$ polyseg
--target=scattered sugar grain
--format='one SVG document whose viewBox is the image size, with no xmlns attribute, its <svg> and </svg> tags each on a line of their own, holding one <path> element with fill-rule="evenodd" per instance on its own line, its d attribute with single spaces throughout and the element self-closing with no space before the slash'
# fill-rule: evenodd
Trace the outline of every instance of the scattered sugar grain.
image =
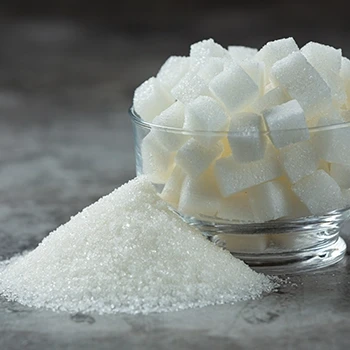
<svg viewBox="0 0 350 350">
<path fill-rule="evenodd" d="M 221 304 L 256 298 L 265 292 L 269 292 L 275 288 L 275 283 L 266 276 L 256 273 L 241 261 L 232 257 L 228 251 L 224 251 L 207 240 L 195 229 L 184 222 L 168 208 L 156 193 L 154 188 L 144 176 L 131 181 L 85 209 L 45 238 L 34 251 L 8 262 L 2 262 L 0 273 L 0 294 L 28 306 L 49 308 L 57 311 L 111 313 L 123 312 L 132 314 L 171 311 L 217 304 Z"/>
</svg>

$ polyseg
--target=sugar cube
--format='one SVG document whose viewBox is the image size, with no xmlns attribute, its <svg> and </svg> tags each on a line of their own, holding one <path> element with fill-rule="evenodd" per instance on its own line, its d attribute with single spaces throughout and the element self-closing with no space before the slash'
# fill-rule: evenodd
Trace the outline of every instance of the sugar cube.
<svg viewBox="0 0 350 350">
<path fill-rule="evenodd" d="M 329 108 L 332 104 L 331 91 L 329 87 L 319 74 L 300 52 L 295 52 L 275 63 L 272 68 L 270 77 L 275 84 L 283 87 L 292 98 L 297 100 L 303 109 L 308 118 L 321 113 L 324 110 Z"/>
<path fill-rule="evenodd" d="M 291 213 L 290 217 L 289 215 L 288 217 L 292 218 L 296 218 L 307 217 L 311 215 L 310 211 L 307 207 L 295 194 L 290 188 L 289 191 L 289 192 L 291 196 L 291 203 L 293 210 Z"/>
<path fill-rule="evenodd" d="M 282 170 L 278 160 L 274 151 L 267 148 L 265 157 L 262 159 L 254 162 L 246 163 L 237 163 L 232 156 L 225 158 L 218 159 L 215 164 L 215 174 L 220 191 L 223 197 L 228 197 L 234 194 L 242 191 L 248 188 L 276 178 L 282 175 Z"/>
<path fill-rule="evenodd" d="M 251 78 L 255 83 L 258 86 L 260 95 L 264 94 L 265 84 L 265 66 L 263 62 L 260 62 L 253 59 L 247 59 L 239 63 L 240 65 L 243 69 Z"/>
<path fill-rule="evenodd" d="M 311 214 L 305 204 L 301 202 L 301 201 L 292 190 L 291 188 L 293 185 L 289 179 L 286 175 L 284 175 L 275 180 L 276 181 L 277 181 L 282 184 L 282 185 L 287 193 L 290 204 L 292 208 L 292 210 L 287 217 L 290 218 L 295 218 L 306 217 L 310 215 Z"/>
<path fill-rule="evenodd" d="M 255 186 L 248 190 L 249 202 L 252 209 L 253 214 L 255 222 L 264 222 L 277 219 L 288 216 L 291 216 L 294 211 L 293 204 L 291 197 L 287 189 L 280 182 L 276 181 L 270 181 L 265 183 Z"/>
<path fill-rule="evenodd" d="M 221 45 L 217 43 L 212 39 L 211 38 L 209 39 L 200 41 L 191 45 L 190 50 L 190 57 L 192 61 L 194 66 L 197 66 L 203 64 L 208 58 L 213 57 L 223 57 L 228 56 L 228 52 Z"/>
<path fill-rule="evenodd" d="M 270 132 L 269 135 L 272 142 L 277 148 L 281 148 L 293 143 L 296 143 L 310 138 L 309 132 L 307 126 L 304 112 L 297 100 L 292 100 L 280 105 L 276 106 L 264 111 L 263 114 L 265 121 Z"/>
<path fill-rule="evenodd" d="M 314 215 L 321 215 L 334 210 L 343 208 L 345 206 L 345 202 L 343 195 L 339 186 L 334 179 L 323 170 L 318 170 L 311 175 L 305 177 L 292 186 L 293 191 Z"/>
<path fill-rule="evenodd" d="M 331 163 L 337 163 L 350 165 L 350 128 L 347 124 L 340 125 L 337 127 L 333 125 L 345 123 L 340 114 L 338 112 L 320 117 L 318 124 L 321 127 L 326 126 L 316 131 L 315 132 L 312 141 L 320 158 Z M 327 126 L 331 126 L 328 129 Z"/>
<path fill-rule="evenodd" d="M 209 84 L 209 89 L 214 96 L 225 105 L 226 108 L 231 112 L 236 112 L 241 110 L 253 102 L 259 96 L 259 88 L 255 82 L 251 78 L 238 64 L 232 61 L 225 66 L 224 70 L 211 80 Z"/>
<path fill-rule="evenodd" d="M 215 99 L 208 96 L 200 96 L 187 105 L 185 111 L 185 117 L 184 128 L 189 130 L 198 131 L 198 130 L 211 132 L 226 131 L 228 126 L 229 118 L 222 107 Z M 215 136 L 212 134 L 204 135 L 200 134 L 196 136 L 197 140 L 208 146 L 218 141 L 222 136 Z"/>
<path fill-rule="evenodd" d="M 139 86 L 135 91 L 133 99 L 133 107 L 136 113 L 143 119 L 148 122 L 151 122 L 153 119 L 174 102 L 174 98 L 163 88 L 159 82 L 155 77 L 151 77 Z"/>
<path fill-rule="evenodd" d="M 221 142 L 219 142 L 209 147 L 209 148 L 204 146 L 194 138 L 191 138 L 180 148 L 176 155 L 175 160 L 176 164 L 180 166 L 188 175 L 194 178 L 197 177 L 201 174 L 207 169 L 208 169 L 212 162 L 216 159 L 222 154 L 223 150 L 223 146 Z"/>
<path fill-rule="evenodd" d="M 321 76 L 325 79 L 327 78 L 327 74 L 331 71 L 337 74 L 339 74 L 341 67 L 342 53 L 341 49 L 336 49 L 333 47 L 315 42 L 310 42 L 301 48 L 301 52 L 306 58 L 311 65 L 319 72 Z"/>
<path fill-rule="evenodd" d="M 345 189 L 350 188 L 350 164 L 347 165 L 335 163 L 331 163 L 330 166 L 330 174 L 340 187 Z"/>
<path fill-rule="evenodd" d="M 155 136 L 162 145 L 164 147 L 171 152 L 178 150 L 184 143 L 188 140 L 189 136 L 185 135 L 179 131 L 169 130 L 167 128 L 176 128 L 180 129 L 183 128 L 184 122 L 184 105 L 179 101 L 177 101 L 169 107 L 153 120 L 152 124 L 166 128 L 160 128 L 155 127 L 151 129 L 151 133 Z"/>
<path fill-rule="evenodd" d="M 231 196 L 227 198 L 221 198 L 219 208 L 217 213 L 217 217 L 228 220 L 244 222 L 254 222 L 252 211 L 250 207 L 249 201 L 247 193 L 242 192 Z"/>
<path fill-rule="evenodd" d="M 347 104 L 347 94 L 345 88 L 345 84 L 344 82 L 338 74 L 334 74 L 333 72 L 329 72 L 327 82 L 331 90 L 334 104 L 335 105 L 340 108 Z"/>
<path fill-rule="evenodd" d="M 264 157 L 266 146 L 267 138 L 265 134 L 265 127 L 262 116 L 254 113 L 242 112 L 232 116 L 229 127 L 228 141 L 229 141 L 234 159 L 238 162 L 247 162 L 256 161 Z"/>
<path fill-rule="evenodd" d="M 181 192 L 178 209 L 182 214 L 198 217 L 205 216 L 215 216 L 218 210 L 220 201 L 220 197 L 215 180 L 212 169 L 209 169 L 199 177 L 195 178 L 188 176 L 185 178 Z"/>
<path fill-rule="evenodd" d="M 267 109 L 269 109 L 275 106 L 286 103 L 291 99 L 283 88 L 278 86 L 278 87 L 273 88 L 267 92 L 262 96 L 261 96 L 253 103 L 251 107 L 256 113 L 260 113 Z"/>
<path fill-rule="evenodd" d="M 341 67 L 342 53 L 341 49 L 336 49 L 330 46 L 317 43 L 313 42 L 310 42 L 301 49 L 301 53 L 305 56 L 309 63 L 318 71 L 321 76 L 329 86 L 332 93 L 333 99 L 337 105 L 342 106 L 346 101 L 345 87 L 339 75 Z"/>
<path fill-rule="evenodd" d="M 285 38 L 269 42 L 259 50 L 255 57 L 258 60 L 264 62 L 266 67 L 267 73 L 269 73 L 273 65 L 278 61 L 286 57 L 290 54 L 296 51 L 300 51 L 294 39 L 290 37 L 291 38 Z"/>
<path fill-rule="evenodd" d="M 178 83 L 172 88 L 171 93 L 175 99 L 180 101 L 185 104 L 195 99 L 200 95 L 208 95 L 208 86 L 206 82 L 201 78 L 197 74 L 196 70 L 191 70 L 186 73 Z"/>
<path fill-rule="evenodd" d="M 317 170 L 319 163 L 319 158 L 316 153 L 313 144 L 308 141 L 304 141 L 281 148 L 279 156 L 281 163 L 291 183 L 295 183 L 304 177 L 310 175 Z"/>
<path fill-rule="evenodd" d="M 165 184 L 160 195 L 162 199 L 170 204 L 175 208 L 177 208 L 180 197 L 183 182 L 185 178 L 185 174 L 182 169 L 178 166 L 175 166 L 175 167 L 169 178 Z"/>
<path fill-rule="evenodd" d="M 190 66 L 190 61 L 189 57 L 170 56 L 165 62 L 160 69 L 157 75 L 157 78 L 163 86 L 169 90 L 171 90 L 180 80 L 188 71 Z"/>
<path fill-rule="evenodd" d="M 223 71 L 224 67 L 224 59 L 217 57 L 211 57 L 199 68 L 198 72 L 198 76 L 208 83 L 217 75 Z"/>
<path fill-rule="evenodd" d="M 156 137 L 150 133 L 143 139 L 141 147 L 142 165 L 143 173 L 147 175 L 152 182 L 159 184 L 165 183 L 169 177 L 174 167 L 174 158 L 175 154 L 170 152 L 160 144 Z"/>
<path fill-rule="evenodd" d="M 347 95 L 347 99 L 346 106 L 348 108 L 350 108 L 350 61 L 348 58 L 344 57 L 342 57 L 341 68 L 340 72 L 340 76 L 344 84 L 345 91 Z"/>
<path fill-rule="evenodd" d="M 254 57 L 258 51 L 256 48 L 247 47 L 243 46 L 228 46 L 228 51 L 231 57 L 238 62 L 245 61 L 243 60 L 249 59 L 253 59 Z"/>
</svg>

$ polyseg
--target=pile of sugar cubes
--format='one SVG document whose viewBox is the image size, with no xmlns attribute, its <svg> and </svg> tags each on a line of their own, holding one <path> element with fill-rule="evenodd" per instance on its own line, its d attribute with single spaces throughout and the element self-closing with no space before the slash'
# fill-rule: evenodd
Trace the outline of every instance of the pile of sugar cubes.
<svg viewBox="0 0 350 350">
<path fill-rule="evenodd" d="M 350 206 L 350 123 L 350 78 L 350 60 L 342 56 L 342 50 L 311 41 L 300 49 L 292 37 L 269 42 L 259 50 L 240 46 L 229 46 L 227 50 L 211 39 L 191 45 L 189 57 L 172 56 L 166 60 L 156 76 L 149 79 L 136 89 L 133 102 L 134 112 L 150 126 L 150 132 L 143 138 L 140 152 L 142 159 L 142 172 L 148 175 L 152 182 L 160 185 L 162 198 L 182 214 L 203 219 L 213 217 L 234 222 L 264 222 L 281 218 L 292 218 L 319 215 Z"/>
</svg>

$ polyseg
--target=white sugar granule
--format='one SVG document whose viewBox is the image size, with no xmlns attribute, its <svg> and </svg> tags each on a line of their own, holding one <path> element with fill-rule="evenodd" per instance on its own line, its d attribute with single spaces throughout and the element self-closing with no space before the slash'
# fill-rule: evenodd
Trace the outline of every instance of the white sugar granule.
<svg viewBox="0 0 350 350">
<path fill-rule="evenodd" d="M 228 303 L 255 298 L 274 289 L 275 283 L 266 276 L 255 272 L 242 262 L 207 240 L 194 228 L 186 224 L 175 214 L 168 209 L 166 204 L 162 201 L 146 178 L 140 177 L 129 182 L 85 209 L 45 238 L 34 251 L 0 264 L 0 293 L 7 298 L 31 307 L 44 307 L 58 311 L 110 313 L 143 313 L 172 311 L 209 305 Z"/>
</svg>

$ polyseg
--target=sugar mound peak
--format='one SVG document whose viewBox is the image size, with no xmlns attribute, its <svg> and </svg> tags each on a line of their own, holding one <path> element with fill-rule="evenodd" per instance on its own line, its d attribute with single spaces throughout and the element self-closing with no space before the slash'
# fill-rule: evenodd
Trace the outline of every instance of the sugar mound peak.
<svg viewBox="0 0 350 350">
<path fill-rule="evenodd" d="M 0 294 L 10 299 L 32 307 L 44 307 L 57 311 L 111 313 L 123 312 L 131 314 L 182 310 L 187 308 L 234 302 L 259 297 L 262 293 L 271 291 L 275 284 L 267 277 L 252 270 L 241 261 L 232 257 L 229 252 L 224 251 L 207 240 L 195 229 L 185 223 L 167 207 L 166 203 L 159 198 L 153 187 L 145 177 L 139 177 L 129 182 L 85 209 L 45 238 L 34 251 L 0 265 Z"/>
</svg>

